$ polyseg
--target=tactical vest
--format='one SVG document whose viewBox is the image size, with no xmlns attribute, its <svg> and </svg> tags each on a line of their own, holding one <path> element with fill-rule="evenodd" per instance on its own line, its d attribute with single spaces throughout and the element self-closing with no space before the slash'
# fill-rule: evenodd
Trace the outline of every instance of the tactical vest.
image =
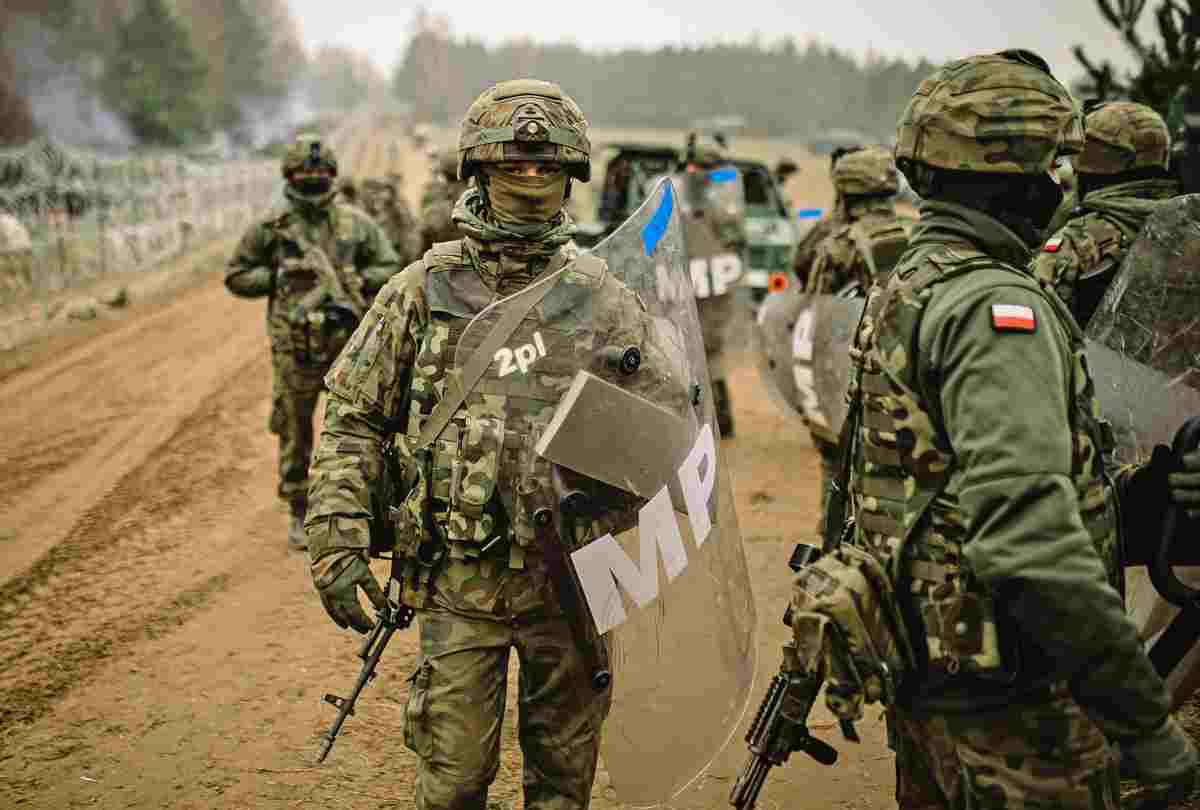
<svg viewBox="0 0 1200 810">
<path fill-rule="evenodd" d="M 355 260 L 358 249 L 353 216 L 335 204 L 329 206 L 329 224 L 311 225 L 291 211 L 265 224 L 274 234 L 273 266 L 281 268 L 286 260 L 308 258 L 314 246 L 320 248 L 329 260 L 337 280 L 337 284 L 313 271 L 290 271 L 277 273 L 268 316 L 273 351 L 289 354 L 298 366 L 323 369 L 329 366 L 348 341 L 364 311 L 362 278 L 355 268 Z"/>
<path fill-rule="evenodd" d="M 870 278 L 866 289 L 875 284 L 884 284 L 908 247 L 912 225 L 912 221 L 894 217 L 866 216 L 848 225 L 848 233 L 867 267 Z"/>
<path fill-rule="evenodd" d="M 886 286 L 876 287 L 870 295 L 851 350 L 856 370 L 849 394 L 858 404 L 853 475 L 850 490 L 855 515 L 854 542 L 876 555 L 892 575 L 926 684 L 964 672 L 1008 682 L 1020 672 L 1019 637 L 998 627 L 992 596 L 975 582 L 963 564 L 962 547 L 967 538 L 967 517 L 952 493 L 945 492 L 958 463 L 916 381 L 887 373 L 881 358 L 909 351 L 908 369 L 915 372 L 919 361 L 911 355 L 925 310 L 941 284 L 973 272 L 964 282 L 979 290 L 1018 282 L 1047 300 L 1068 332 L 1074 359 L 1070 411 L 1072 430 L 1072 479 L 1078 495 L 1083 522 L 1102 559 L 1112 585 L 1124 590 L 1115 502 L 1103 465 L 1103 453 L 1111 448 L 1111 432 L 1104 429 L 1084 353 L 1083 336 L 1063 304 L 1055 296 L 1042 293 L 1034 279 L 979 252 L 934 246 L 920 251 L 900 266 Z M 891 302 L 902 286 L 909 291 L 904 305 L 914 313 L 898 335 L 876 331 Z"/>
<path fill-rule="evenodd" d="M 564 314 L 579 309 L 580 298 L 592 295 L 594 280 L 578 272 L 568 272 L 551 293 L 524 320 L 505 344 L 527 348 L 526 358 L 536 357 L 525 369 L 517 368 L 510 349 L 502 349 L 426 455 L 416 450 L 422 428 L 445 393 L 448 371 L 465 366 L 474 347 L 463 342 L 466 335 L 476 345 L 490 333 L 490 322 L 467 327 L 496 298 L 475 269 L 461 241 L 438 243 L 424 255 L 426 297 L 431 318 L 419 345 L 412 373 L 407 420 L 395 439 L 409 489 L 397 519 L 398 552 L 415 560 L 430 559 L 443 548 L 452 559 L 471 560 L 503 553 L 510 568 L 524 569 L 527 553 L 535 551 L 539 533 L 531 517 L 535 507 L 553 491 L 550 464 L 533 450 L 578 369 L 579 333 Z M 419 584 L 426 584 L 433 570 L 419 571 L 419 562 L 408 566 Z M 574 488 L 587 492 L 599 485 L 564 474 Z M 599 536 L 609 529 L 599 517 L 589 535 Z M 554 258 L 545 272 L 554 272 L 565 257 L 565 251 Z M 604 495 L 610 505 L 615 496 L 611 490 Z"/>
</svg>

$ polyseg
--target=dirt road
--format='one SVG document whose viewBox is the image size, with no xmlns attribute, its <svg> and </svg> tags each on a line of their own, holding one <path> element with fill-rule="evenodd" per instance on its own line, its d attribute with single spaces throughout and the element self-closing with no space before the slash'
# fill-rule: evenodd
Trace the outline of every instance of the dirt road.
<svg viewBox="0 0 1200 810">
<path fill-rule="evenodd" d="M 87 334 L 60 335 L 19 351 L 0 362 L 0 519 L 0 807 L 201 808 L 410 807 L 413 756 L 401 745 L 400 718 L 416 647 L 413 633 L 398 636 L 327 765 L 313 765 L 317 740 L 334 714 L 320 696 L 346 689 L 357 671 L 358 637 L 329 623 L 309 582 L 305 557 L 285 551 L 286 512 L 275 498 L 275 440 L 267 432 L 269 370 L 261 302 L 234 300 L 219 283 L 225 250 L 208 255 L 213 270 L 166 302 L 132 307 L 123 318 L 91 327 Z M 816 460 L 807 440 L 772 407 L 758 382 L 747 346 L 734 378 L 737 437 L 727 442 L 751 572 L 758 588 L 763 685 L 786 634 L 778 618 L 787 595 L 787 553 L 814 522 Z M 891 764 L 872 712 L 859 747 L 838 742 L 829 716 L 816 717 L 820 733 L 844 751 L 836 769 L 797 760 L 773 776 L 761 807 L 891 807 Z M 410 200 L 428 171 L 425 156 L 373 136 L 349 143 L 342 161 L 362 176 L 400 167 L 410 183 Z M 702 781 L 677 802 L 679 808 L 721 807 L 744 750 L 736 741 Z M 506 726 L 505 759 L 492 796 L 512 809 L 520 807 L 520 761 L 511 711 Z M 596 806 L 615 808 L 601 779 Z"/>
</svg>

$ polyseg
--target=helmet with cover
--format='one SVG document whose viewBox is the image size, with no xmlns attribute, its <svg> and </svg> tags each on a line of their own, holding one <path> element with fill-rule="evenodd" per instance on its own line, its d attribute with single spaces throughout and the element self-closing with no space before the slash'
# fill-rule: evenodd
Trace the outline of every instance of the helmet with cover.
<svg viewBox="0 0 1200 810">
<path fill-rule="evenodd" d="M 1074 160 L 1076 171 L 1084 174 L 1103 175 L 1121 174 L 1142 169 L 1168 169 L 1170 153 L 1170 134 L 1163 118 L 1151 108 L 1139 103 L 1118 101 L 1101 103 L 1091 108 L 1085 118 L 1086 141 L 1082 154 Z"/>
<path fill-rule="evenodd" d="M 583 182 L 590 180 L 590 145 L 587 122 L 579 106 L 554 83 L 533 79 L 518 79 L 501 82 L 484 91 L 471 105 L 462 123 L 458 144 L 458 178 L 466 179 L 478 173 L 482 164 L 521 161 L 558 163 L 567 174 Z"/>
<path fill-rule="evenodd" d="M 845 195 L 875 195 L 896 194 L 899 189 L 899 178 L 892 156 L 888 150 L 877 146 L 872 146 L 843 152 L 833 164 L 831 172 L 833 184 L 839 193 Z"/>
<path fill-rule="evenodd" d="M 334 150 L 317 135 L 312 133 L 302 133 L 296 137 L 285 153 L 281 165 L 281 171 L 284 178 L 290 180 L 293 175 L 300 172 L 309 172 L 324 171 L 333 176 L 338 175 L 338 163 Z"/>
<path fill-rule="evenodd" d="M 894 153 L 898 166 L 908 176 L 908 164 L 920 164 L 935 168 L 993 174 L 1045 174 L 1060 156 L 1081 153 L 1085 141 L 1082 114 L 1068 90 L 1051 74 L 1044 60 L 1028 50 L 1010 50 L 948 62 L 920 83 L 901 118 Z"/>
</svg>

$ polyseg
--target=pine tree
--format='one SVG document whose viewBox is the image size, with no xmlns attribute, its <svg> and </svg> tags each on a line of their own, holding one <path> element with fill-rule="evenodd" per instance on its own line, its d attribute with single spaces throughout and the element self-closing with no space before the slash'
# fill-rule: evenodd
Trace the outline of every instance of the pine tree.
<svg viewBox="0 0 1200 810">
<path fill-rule="evenodd" d="M 1082 46 L 1074 46 L 1073 52 L 1088 74 L 1088 79 L 1079 86 L 1080 94 L 1101 99 L 1123 98 L 1146 104 L 1167 116 L 1172 101 L 1183 88 L 1193 87 L 1200 78 L 1200 0 L 1162 0 L 1154 13 L 1160 43 L 1146 42 L 1138 32 L 1137 26 L 1148 4 L 1148 0 L 1097 0 L 1100 12 L 1109 23 L 1120 32 L 1125 43 L 1139 62 L 1137 70 L 1128 76 L 1120 77 L 1109 59 L 1097 64 L 1088 58 Z"/>
</svg>

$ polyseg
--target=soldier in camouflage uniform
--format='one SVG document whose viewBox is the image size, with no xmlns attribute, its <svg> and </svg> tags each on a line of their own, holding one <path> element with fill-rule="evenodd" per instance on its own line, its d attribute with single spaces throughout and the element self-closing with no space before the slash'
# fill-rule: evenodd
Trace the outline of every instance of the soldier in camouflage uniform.
<svg viewBox="0 0 1200 810">
<path fill-rule="evenodd" d="M 1055 291 L 1072 311 L 1081 326 L 1086 326 L 1134 238 L 1160 202 L 1180 194 L 1179 182 L 1168 172 L 1171 145 L 1168 128 L 1160 115 L 1145 105 L 1129 102 L 1107 102 L 1092 109 L 1085 118 L 1086 141 L 1083 153 L 1073 163 L 1080 190 L 1080 202 L 1065 225 L 1048 239 L 1030 265 L 1035 278 Z"/>
<path fill-rule="evenodd" d="M 685 217 L 685 231 L 689 254 L 693 259 L 697 256 L 696 245 L 716 243 L 722 249 L 742 257 L 747 243 L 744 211 L 732 216 L 715 203 L 714 198 L 695 187 L 709 182 L 709 172 L 729 164 L 729 157 L 723 142 L 695 142 L 693 135 L 688 147 L 684 178 L 685 192 L 694 202 L 689 216 Z M 701 326 L 719 429 L 723 439 L 734 435 L 731 399 L 728 388 L 724 363 L 725 338 L 734 314 L 735 293 L 732 289 L 725 292 L 713 290 L 703 297 L 698 293 L 696 301 Z"/>
<path fill-rule="evenodd" d="M 458 201 L 469 185 L 469 178 L 460 179 L 458 175 L 458 156 L 455 150 L 444 150 L 436 156 L 435 173 L 422 192 L 420 223 L 420 240 L 422 253 L 431 248 L 435 243 L 459 239 L 462 235 L 453 221 L 453 212 Z"/>
<path fill-rule="evenodd" d="M 532 450 L 575 372 L 558 366 L 572 352 L 550 345 L 533 373 L 511 374 L 494 361 L 424 454 L 421 430 L 438 419 L 440 401 L 455 402 L 449 379 L 466 330 L 475 313 L 574 260 L 573 225 L 564 208 L 572 182 L 591 179 L 587 124 L 578 106 L 553 83 L 527 79 L 499 83 L 482 94 L 467 111 L 459 142 L 460 175 L 476 183 L 458 202 L 453 218 L 465 238 L 437 244 L 387 285 L 327 378 L 329 402 L 315 461 L 307 525 L 313 580 L 333 621 L 365 633 L 372 626 L 356 596 L 360 587 L 378 608 L 384 597 L 367 564 L 369 523 L 387 445 L 395 446 L 401 467 L 395 554 L 403 561 L 403 602 L 417 611 L 422 656 L 410 687 L 405 719 L 405 742 L 419 757 L 414 804 L 420 810 L 483 810 L 499 764 L 499 746 L 510 647 L 520 660 L 519 728 L 524 760 L 525 807 L 531 810 L 572 810 L 588 807 L 609 690 L 594 690 L 551 581 L 549 555 L 530 519 L 529 497 L 549 491 L 549 465 Z M 638 296 L 599 269 L 594 277 L 603 280 L 596 294 L 624 336 L 647 335 L 646 313 Z M 590 500 L 611 504 L 622 522 L 631 514 L 615 490 L 598 489 Z M 537 311 L 527 315 L 516 333 L 539 341 Z M 600 517 L 580 530 L 597 537 L 610 517 Z M 584 284 L 591 275 L 569 272 L 559 284 Z M 643 368 L 662 363 L 647 353 Z M 560 338 L 575 346 L 572 333 Z"/>
<path fill-rule="evenodd" d="M 888 716 L 893 749 L 897 752 L 897 798 L 900 808 L 1009 807 L 1111 808 L 1118 806 L 1116 750 L 1126 775 L 1183 792 L 1194 785 L 1197 759 L 1192 743 L 1169 714 L 1166 689 L 1144 653 L 1136 628 L 1122 608 L 1120 531 L 1148 520 L 1148 500 L 1137 495 L 1140 469 L 1122 481 L 1122 510 L 1103 470 L 1104 437 L 1078 327 L 1063 303 L 1037 283 L 1025 267 L 1062 195 L 1050 170 L 1057 155 L 1083 149 L 1082 118 L 1073 99 L 1038 56 L 1027 51 L 1009 51 L 947 63 L 919 85 L 899 124 L 896 162 L 924 201 L 910 247 L 887 281 L 871 291 L 851 352 L 856 366 L 846 433 L 852 443 L 848 496 L 854 522 L 841 539 L 877 557 L 890 574 L 916 655 L 916 670 L 905 674 Z"/>
<path fill-rule="evenodd" d="M 855 283 L 859 295 L 865 295 L 872 285 L 883 281 L 907 246 L 913 222 L 896 211 L 894 198 L 899 189 L 899 180 L 891 154 L 880 147 L 858 147 L 837 150 L 832 159 L 831 175 L 837 198 L 837 213 L 832 219 L 828 236 L 816 246 L 805 290 L 812 294 L 835 294 Z M 836 472 L 840 456 L 835 436 L 815 425 L 810 425 L 811 439 L 821 458 L 820 512 L 817 525 L 819 533 L 824 524 L 824 495 Z"/>
<path fill-rule="evenodd" d="M 324 375 L 380 288 L 400 267 L 384 232 L 362 211 L 339 200 L 332 185 L 338 172 L 335 153 L 315 135 L 300 135 L 289 148 L 282 162 L 287 208 L 252 226 L 244 235 L 226 270 L 225 284 L 233 294 L 243 297 L 268 297 L 267 330 L 271 345 L 273 388 L 269 430 L 279 436 L 279 496 L 290 504 L 289 546 L 297 550 L 305 547 L 303 523 L 307 500 L 309 465 L 313 443 L 313 418 Z"/>
<path fill-rule="evenodd" d="M 400 194 L 397 181 L 369 178 L 362 182 L 361 205 L 385 231 L 404 266 L 419 258 L 422 252 L 420 248 L 420 237 L 415 219 L 408 205 Z"/>
</svg>

